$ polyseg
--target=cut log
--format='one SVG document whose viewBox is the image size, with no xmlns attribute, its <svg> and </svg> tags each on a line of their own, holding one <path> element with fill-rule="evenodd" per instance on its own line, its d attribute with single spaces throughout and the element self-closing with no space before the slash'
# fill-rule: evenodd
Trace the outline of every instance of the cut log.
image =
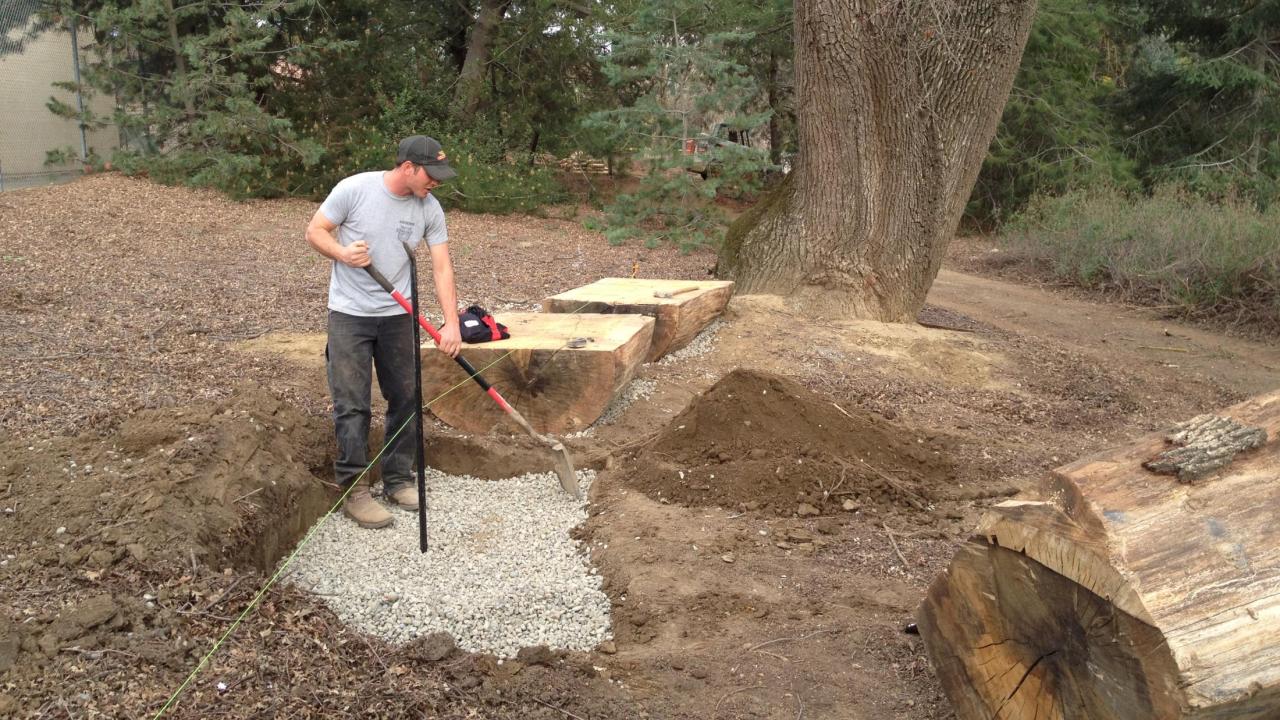
<svg viewBox="0 0 1280 720">
<path fill-rule="evenodd" d="M 1038 492 L 996 505 L 930 588 L 917 620 L 931 660 L 960 720 L 1227 720 L 1280 718 L 1280 493 L 1280 395 L 1277 391 L 1219 412 L 1245 426 L 1266 431 L 1268 443 L 1240 453 L 1227 465 L 1192 485 L 1142 468 L 1171 447 L 1163 432 L 1122 448 L 1057 469 Z"/>
<path fill-rule="evenodd" d="M 495 318 L 510 329 L 510 339 L 462 347 L 464 356 L 539 432 L 556 434 L 581 430 L 599 418 L 607 406 L 628 385 L 650 344 L 655 320 L 637 315 L 498 313 Z M 431 347 L 423 346 L 423 397 L 433 415 L 447 424 L 465 432 L 481 434 L 507 422 L 505 413 L 447 356 Z M 573 347 L 575 338 L 584 340 L 583 347 Z"/>
<path fill-rule="evenodd" d="M 545 299 L 542 304 L 545 313 L 572 313 L 583 312 L 645 315 L 656 319 L 652 343 L 643 362 L 651 362 L 686 345 L 702 330 L 721 314 L 732 295 L 734 282 L 730 281 L 695 281 L 619 278 L 605 278 L 595 282 Z M 673 297 L 658 297 L 657 294 L 671 294 Z"/>
</svg>

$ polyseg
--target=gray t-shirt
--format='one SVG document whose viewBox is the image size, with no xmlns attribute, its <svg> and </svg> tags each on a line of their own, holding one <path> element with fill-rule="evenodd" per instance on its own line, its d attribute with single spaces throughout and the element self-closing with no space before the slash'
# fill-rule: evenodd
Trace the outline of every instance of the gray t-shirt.
<svg viewBox="0 0 1280 720">
<path fill-rule="evenodd" d="M 403 197 L 392 194 L 383 183 L 383 172 L 373 171 L 347 177 L 337 184 L 320 207 L 321 214 L 338 227 L 334 235 L 343 247 L 362 240 L 366 242 L 373 265 L 407 298 L 411 298 L 409 264 L 402 242 L 415 249 L 424 236 L 430 247 L 448 242 L 444 214 L 437 200 L 431 195 L 421 199 L 411 195 Z M 361 268 L 353 268 L 334 260 L 332 267 L 328 304 L 329 309 L 356 316 L 389 316 L 406 312 Z"/>
</svg>

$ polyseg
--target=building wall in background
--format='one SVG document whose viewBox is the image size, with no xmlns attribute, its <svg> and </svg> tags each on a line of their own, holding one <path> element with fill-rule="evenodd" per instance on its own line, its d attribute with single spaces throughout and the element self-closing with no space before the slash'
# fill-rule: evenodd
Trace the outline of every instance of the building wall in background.
<svg viewBox="0 0 1280 720">
<path fill-rule="evenodd" d="M 57 117 L 48 110 L 46 103 L 52 95 L 74 107 L 76 103 L 74 93 L 52 87 L 53 82 L 74 80 L 73 54 L 71 34 L 64 30 L 51 30 L 25 43 L 22 52 L 0 55 L 0 180 L 6 190 L 65 179 L 81 172 L 78 163 L 56 167 L 45 166 L 46 151 L 70 147 L 78 158 L 81 146 L 80 131 L 77 122 Z M 86 132 L 89 149 L 107 160 L 118 146 L 118 132 L 114 126 Z M 95 115 L 111 117 L 113 98 L 98 96 L 85 100 Z M 92 46 L 92 36 L 85 32 L 79 32 L 82 69 Z"/>
</svg>

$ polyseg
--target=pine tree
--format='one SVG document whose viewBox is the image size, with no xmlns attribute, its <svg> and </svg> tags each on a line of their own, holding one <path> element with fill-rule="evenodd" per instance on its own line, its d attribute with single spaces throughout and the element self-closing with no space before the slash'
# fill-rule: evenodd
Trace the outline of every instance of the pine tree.
<svg viewBox="0 0 1280 720">
<path fill-rule="evenodd" d="M 269 97 L 291 70 L 284 55 L 290 41 L 283 29 L 288 21 L 313 9 L 313 0 L 295 0 L 270 4 L 200 0 L 175 5 L 171 0 L 115 1 L 63 2 L 43 11 L 50 22 L 74 21 L 94 32 L 98 55 L 85 63 L 84 84 L 119 99 L 115 120 L 126 136 L 141 140 L 142 149 L 122 156 L 124 167 L 147 171 L 159 180 L 217 187 L 235 195 L 286 195 L 291 168 L 315 163 L 322 148 L 297 134 L 289 120 L 272 110 Z M 53 104 L 54 113 L 67 114 L 71 109 Z"/>
<path fill-rule="evenodd" d="M 1150 182 L 1175 180 L 1201 192 L 1216 194 L 1243 192 L 1266 205 L 1280 190 L 1276 179 L 1280 172 L 1280 50 L 1280 3 L 1275 0 L 1157 0 L 1145 4 L 1148 36 L 1140 43 L 1130 74 L 1131 87 L 1124 109 L 1133 120 L 1129 128 L 1134 149 Z"/>
<path fill-rule="evenodd" d="M 606 236 L 615 243 L 637 236 L 652 245 L 666 239 L 686 248 L 719 241 L 725 221 L 713 202 L 719 188 L 731 185 L 742 191 L 754 190 L 769 163 L 766 152 L 740 143 L 713 144 L 700 154 L 685 153 L 686 143 L 717 123 L 736 134 L 761 126 L 770 117 L 767 108 L 759 107 L 760 89 L 749 69 L 737 59 L 755 35 L 733 28 L 743 16 L 731 2 L 710 8 L 705 2 L 690 0 L 661 0 L 618 7 L 610 27 L 625 28 L 607 34 L 609 49 L 603 63 L 604 73 L 621 98 L 621 107 L 593 114 L 587 127 L 615 132 L 618 143 L 629 150 L 643 174 L 637 191 L 620 195 L 607 210 Z M 701 168 L 705 179 L 690 171 Z"/>
<path fill-rule="evenodd" d="M 1060 194 L 1073 188 L 1107 184 L 1123 187 L 1136 187 L 1135 162 L 1123 152 L 1120 123 L 1114 112 L 1117 98 L 1121 95 L 1132 36 L 1130 14 L 1117 7 L 1088 0 L 1041 0 L 1016 79 L 990 150 L 986 158 L 966 213 L 982 223 L 1000 222 L 1020 210 L 1037 194 Z"/>
</svg>

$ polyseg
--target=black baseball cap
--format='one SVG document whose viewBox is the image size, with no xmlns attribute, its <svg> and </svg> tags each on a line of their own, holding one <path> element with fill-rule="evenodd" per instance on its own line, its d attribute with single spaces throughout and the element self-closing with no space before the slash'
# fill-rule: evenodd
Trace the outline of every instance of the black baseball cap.
<svg viewBox="0 0 1280 720">
<path fill-rule="evenodd" d="M 415 135 L 403 139 L 399 144 L 397 156 L 397 165 L 407 161 L 423 166 L 430 177 L 441 182 L 456 177 L 457 173 L 448 163 L 445 155 L 439 142 L 431 137 L 420 135 Z"/>
</svg>

